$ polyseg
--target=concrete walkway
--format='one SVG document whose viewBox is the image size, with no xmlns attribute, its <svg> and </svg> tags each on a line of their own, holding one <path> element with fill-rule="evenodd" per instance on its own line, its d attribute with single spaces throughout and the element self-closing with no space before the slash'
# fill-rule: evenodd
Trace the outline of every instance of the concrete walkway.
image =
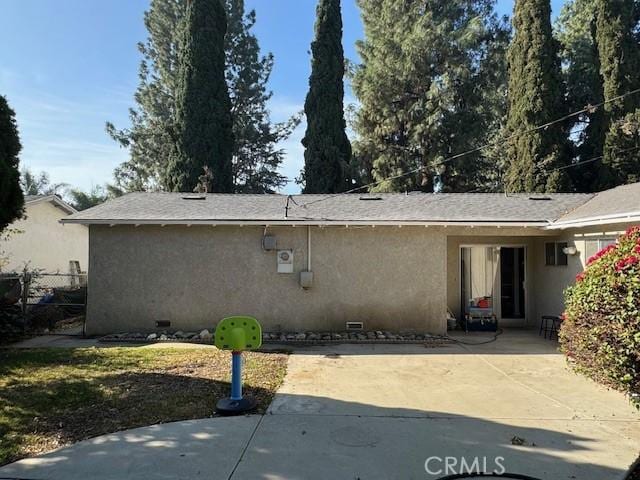
<svg viewBox="0 0 640 480">
<path fill-rule="evenodd" d="M 527 333 L 508 332 L 492 344 L 480 346 L 454 346 L 430 349 L 417 346 L 337 346 L 302 349 L 290 357 L 288 374 L 267 415 L 236 418 L 220 418 L 155 426 L 96 438 L 53 453 L 0 468 L 0 477 L 71 480 L 78 479 L 263 479 L 267 480 L 348 479 L 437 479 L 460 470 L 461 461 L 491 470 L 504 466 L 510 472 L 530 475 L 541 480 L 619 480 L 640 451 L 640 416 L 620 394 L 606 390 L 566 370 L 563 357 L 555 351 L 556 344 Z M 450 466 L 457 465 L 446 472 L 446 456 Z M 432 474 L 424 470 L 426 460 Z"/>
</svg>

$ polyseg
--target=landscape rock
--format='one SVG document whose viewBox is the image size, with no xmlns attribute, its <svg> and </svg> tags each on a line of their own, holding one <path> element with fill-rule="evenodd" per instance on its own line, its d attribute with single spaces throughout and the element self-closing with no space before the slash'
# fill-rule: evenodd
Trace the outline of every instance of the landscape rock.
<svg viewBox="0 0 640 480">
<path fill-rule="evenodd" d="M 210 341 L 213 337 L 211 333 L 206 329 L 205 329 L 200 332 L 199 337 L 202 340 L 206 341 Z"/>
</svg>

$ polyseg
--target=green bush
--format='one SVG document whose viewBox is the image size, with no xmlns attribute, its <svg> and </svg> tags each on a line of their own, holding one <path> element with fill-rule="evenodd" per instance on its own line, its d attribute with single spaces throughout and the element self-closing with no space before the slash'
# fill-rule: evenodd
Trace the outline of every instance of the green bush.
<svg viewBox="0 0 640 480">
<path fill-rule="evenodd" d="M 626 393 L 634 404 L 640 408 L 640 227 L 633 227 L 618 239 L 617 244 L 606 248 L 589 259 L 585 271 L 577 275 L 575 284 L 565 291 L 566 309 L 560 335 L 562 350 L 575 370 L 607 386 Z"/>
</svg>

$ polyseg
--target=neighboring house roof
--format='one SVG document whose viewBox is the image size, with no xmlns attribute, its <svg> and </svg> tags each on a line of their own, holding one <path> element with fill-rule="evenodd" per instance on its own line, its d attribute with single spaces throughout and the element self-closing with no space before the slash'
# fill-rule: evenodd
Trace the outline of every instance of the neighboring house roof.
<svg viewBox="0 0 640 480">
<path fill-rule="evenodd" d="M 640 221 L 640 182 L 622 186 L 595 194 L 590 200 L 557 220 L 551 228 L 564 228 Z"/>
<path fill-rule="evenodd" d="M 588 194 L 519 194 L 515 195 L 471 193 L 456 194 L 446 193 L 307 195 L 274 195 L 208 194 L 203 195 L 172 193 L 132 193 L 62 219 L 66 223 L 99 224 L 318 224 L 394 224 L 520 225 L 545 226 L 588 201 L 593 196 Z"/>
<path fill-rule="evenodd" d="M 68 214 L 73 214 L 78 213 L 76 209 L 56 195 L 27 195 L 24 197 L 25 201 L 25 205 L 33 204 L 43 202 L 50 202 L 55 206 L 59 208 Z"/>
</svg>

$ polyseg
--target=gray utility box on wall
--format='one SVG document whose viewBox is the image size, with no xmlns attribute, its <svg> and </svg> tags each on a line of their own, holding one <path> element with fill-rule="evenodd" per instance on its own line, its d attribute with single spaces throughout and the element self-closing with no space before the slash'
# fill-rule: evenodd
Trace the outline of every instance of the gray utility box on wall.
<svg viewBox="0 0 640 480">
<path fill-rule="evenodd" d="M 301 272 L 300 273 L 300 286 L 304 289 L 308 289 L 312 287 L 313 281 L 313 272 L 309 271 L 303 271 Z"/>
<path fill-rule="evenodd" d="M 264 235 L 262 239 L 262 248 L 266 251 L 272 251 L 276 249 L 277 248 L 277 244 L 276 237 L 273 235 Z"/>
</svg>

